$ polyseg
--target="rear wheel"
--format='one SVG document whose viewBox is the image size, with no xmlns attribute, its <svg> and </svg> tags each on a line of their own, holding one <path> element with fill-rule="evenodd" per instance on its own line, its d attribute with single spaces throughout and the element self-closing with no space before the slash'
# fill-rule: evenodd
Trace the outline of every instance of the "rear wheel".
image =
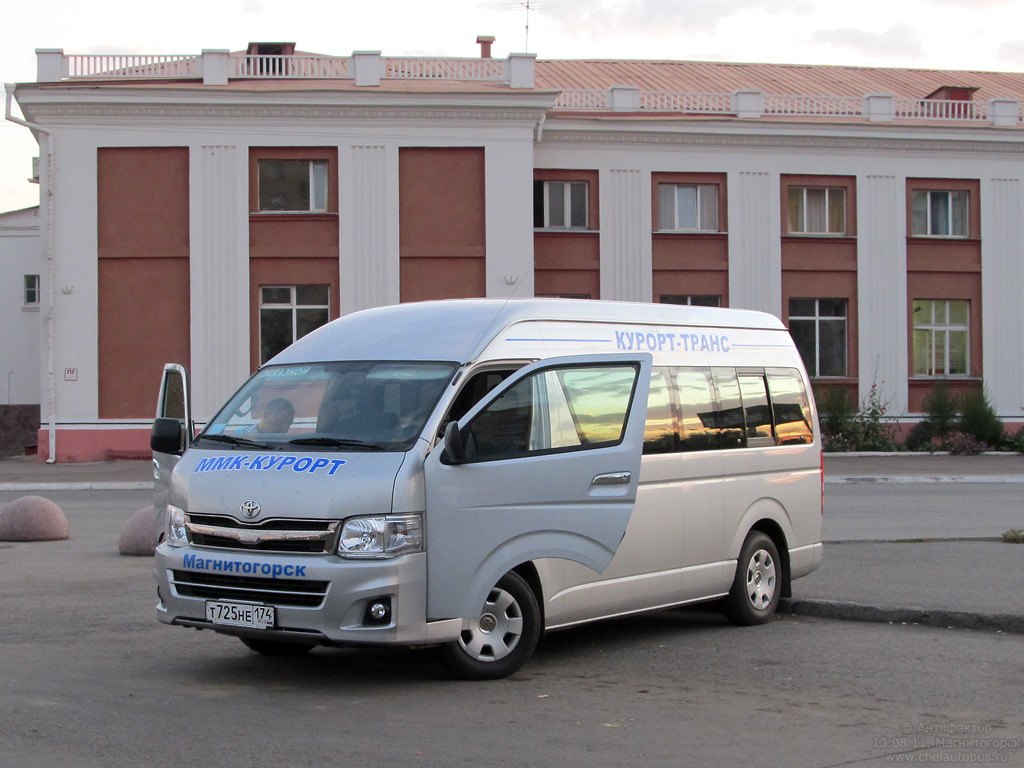
<svg viewBox="0 0 1024 768">
<path fill-rule="evenodd" d="M 263 655 L 275 657 L 297 657 L 306 654 L 316 646 L 306 643 L 298 643 L 242 637 L 241 642 L 252 650 Z"/>
<path fill-rule="evenodd" d="M 734 623 L 740 625 L 754 625 L 766 623 L 773 616 L 781 594 L 783 573 L 776 545 L 769 536 L 759 531 L 750 531 L 741 550 L 732 588 L 724 603 L 725 615 Z"/>
<path fill-rule="evenodd" d="M 492 588 L 478 615 L 465 620 L 460 638 L 440 648 L 441 661 L 454 676 L 472 680 L 496 679 L 509 676 L 522 667 L 532 654 L 538 641 L 541 627 L 540 610 L 534 593 L 525 580 L 515 572 L 509 572 Z"/>
</svg>

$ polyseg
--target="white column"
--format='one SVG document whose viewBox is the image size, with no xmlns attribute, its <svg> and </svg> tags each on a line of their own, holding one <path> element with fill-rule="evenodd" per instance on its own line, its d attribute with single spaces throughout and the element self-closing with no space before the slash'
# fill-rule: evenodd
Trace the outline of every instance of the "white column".
<svg viewBox="0 0 1024 768">
<path fill-rule="evenodd" d="M 397 193 L 393 202 L 389 200 L 389 189 L 398 190 L 397 153 L 383 146 L 354 146 L 350 148 L 339 147 L 340 182 L 340 227 L 339 238 L 340 314 L 344 315 L 357 310 L 399 303 L 399 266 Z"/>
<path fill-rule="evenodd" d="M 530 297 L 534 295 L 533 224 L 533 151 L 532 134 L 526 140 L 488 144 L 485 148 L 485 160 L 486 296 L 491 297 Z"/>
<path fill-rule="evenodd" d="M 53 196 L 44 197 L 44 205 L 53 205 L 52 236 L 53 240 L 54 394 L 57 423 L 98 420 L 98 281 L 98 228 L 97 151 L 95 140 L 66 130 L 54 142 Z M 67 381 L 64 374 L 66 368 L 77 369 L 77 381 Z M 45 399 L 42 418 L 47 419 Z"/>
<path fill-rule="evenodd" d="M 623 170 L 611 169 L 600 173 L 601 230 L 600 235 L 600 287 L 602 299 L 647 302 L 652 300 L 651 192 L 648 174 L 637 170 Z"/>
<path fill-rule="evenodd" d="M 1024 393 L 1021 388 L 1024 381 L 1024 260 L 1022 256 L 1022 219 L 1024 211 L 1020 179 L 992 179 L 982 181 L 981 198 L 984 208 L 982 223 L 982 334 L 983 375 L 986 391 L 992 405 L 1001 418 L 1018 420 L 1024 417 Z"/>
<path fill-rule="evenodd" d="M 250 334 L 248 228 L 248 166 L 245 146 L 200 146 L 191 148 L 190 157 L 190 272 L 191 370 L 193 385 L 193 413 L 197 421 L 204 422 L 213 416 L 216 410 L 250 373 L 249 350 Z"/>
<path fill-rule="evenodd" d="M 729 173 L 728 184 L 729 260 L 729 307 L 766 311 L 782 318 L 781 295 L 781 229 L 780 176 L 775 173 L 753 172 Z"/>
<path fill-rule="evenodd" d="M 908 409 L 907 268 L 906 229 L 906 186 L 904 177 L 868 175 L 857 178 L 858 241 L 857 245 L 858 273 L 857 301 L 858 305 L 859 385 L 860 399 L 865 398 L 873 384 L 878 384 L 881 402 L 888 404 L 889 415 L 905 415 Z"/>
</svg>

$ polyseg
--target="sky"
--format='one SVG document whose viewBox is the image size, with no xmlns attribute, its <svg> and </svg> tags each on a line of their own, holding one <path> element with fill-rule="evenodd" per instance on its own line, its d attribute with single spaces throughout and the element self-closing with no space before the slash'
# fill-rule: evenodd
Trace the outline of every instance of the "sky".
<svg viewBox="0 0 1024 768">
<path fill-rule="evenodd" d="M 1024 0 L 859 0 L 845 3 L 834 0 L 459 0 L 359 2 L 348 0 L 179 0 L 166 4 L 143 4 L 135 0 L 49 0 L 41 6 L 22 0 L 6 3 L 0 28 L 0 77 L 5 83 L 35 82 L 37 48 L 61 48 L 67 53 L 199 54 L 203 48 L 241 50 L 251 41 L 290 41 L 302 51 L 345 56 L 356 50 L 380 50 L 383 55 L 478 57 L 477 35 L 494 35 L 494 57 L 527 50 L 542 59 L 586 58 L 695 60 L 1005 71 L 1024 71 Z M 38 186 L 27 182 L 38 147 L 27 128 L 0 120 L 0 213 L 38 204 Z"/>
</svg>

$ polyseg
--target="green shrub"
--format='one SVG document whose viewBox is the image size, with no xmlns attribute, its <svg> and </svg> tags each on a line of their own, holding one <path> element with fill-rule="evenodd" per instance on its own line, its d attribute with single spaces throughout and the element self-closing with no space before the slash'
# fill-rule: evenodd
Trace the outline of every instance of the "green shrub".
<svg viewBox="0 0 1024 768">
<path fill-rule="evenodd" d="M 929 439 L 946 437 L 954 428 L 959 410 L 957 400 L 946 381 L 939 378 L 923 403 L 926 414 L 924 421 L 928 424 L 930 431 Z"/>
<path fill-rule="evenodd" d="M 1011 529 L 1003 534 L 1002 537 L 1003 542 L 1008 543 L 1024 544 L 1024 529 Z"/>
<path fill-rule="evenodd" d="M 994 449 L 999 447 L 1003 441 L 1004 428 L 983 390 L 972 390 L 963 395 L 960 405 L 960 417 L 958 425 L 959 431 L 970 436 Z"/>
<path fill-rule="evenodd" d="M 887 415 L 888 403 L 882 401 L 878 385 L 873 383 L 859 412 L 854 418 L 857 450 L 864 451 L 892 451 L 898 449 L 894 425 Z"/>
</svg>

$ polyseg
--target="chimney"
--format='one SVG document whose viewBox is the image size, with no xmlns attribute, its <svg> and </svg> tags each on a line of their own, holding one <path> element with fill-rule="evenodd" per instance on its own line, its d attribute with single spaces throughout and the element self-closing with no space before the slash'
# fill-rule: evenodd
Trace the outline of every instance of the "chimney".
<svg viewBox="0 0 1024 768">
<path fill-rule="evenodd" d="M 483 59 L 488 59 L 492 58 L 491 47 L 495 40 L 495 36 L 478 36 L 476 42 L 481 46 L 480 57 Z"/>
</svg>

